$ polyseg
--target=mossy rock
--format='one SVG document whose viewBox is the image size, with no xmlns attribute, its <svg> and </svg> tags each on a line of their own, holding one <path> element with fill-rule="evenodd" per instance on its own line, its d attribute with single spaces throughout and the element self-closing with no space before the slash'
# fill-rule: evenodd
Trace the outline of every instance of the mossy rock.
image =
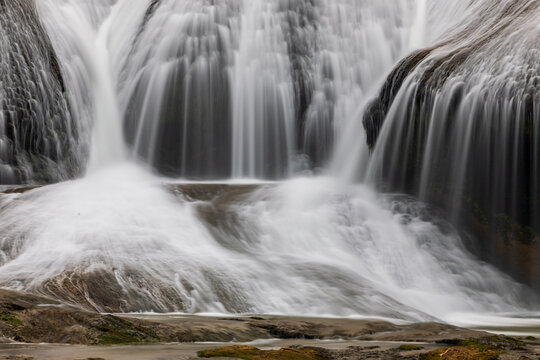
<svg viewBox="0 0 540 360">
<path fill-rule="evenodd" d="M 160 340 L 158 335 L 153 331 L 144 327 L 114 316 L 108 316 L 99 324 L 95 328 L 99 333 L 95 344 L 104 345 L 137 344 L 144 343 L 154 343 Z"/>
<path fill-rule="evenodd" d="M 475 339 L 459 340 L 455 341 L 451 340 L 441 341 L 444 343 L 449 345 L 466 347 L 485 348 L 489 349 L 512 350 L 518 350 L 522 348 L 525 344 L 524 342 L 518 339 L 510 337 L 494 335 L 492 336 Z"/>
<path fill-rule="evenodd" d="M 488 344 L 496 347 L 500 349 L 505 349 L 518 350 L 525 346 L 524 342 L 518 339 L 510 337 L 504 336 L 492 336 L 484 339 L 483 344 Z M 480 341 L 482 340 L 477 340 Z"/>
<path fill-rule="evenodd" d="M 1 313 L 0 314 L 0 321 L 1 321 L 11 326 L 16 327 L 22 325 L 22 321 L 19 318 L 12 314 L 7 312 L 3 312 Z"/>
<path fill-rule="evenodd" d="M 229 346 L 209 350 L 199 351 L 197 356 L 204 358 L 213 358 L 217 357 L 226 358 L 234 358 L 248 360 L 323 360 L 324 358 L 322 354 L 319 350 L 310 348 L 295 349 L 285 348 L 278 350 L 271 350 L 265 351 L 254 347 L 246 346 Z"/>
<path fill-rule="evenodd" d="M 520 224 L 516 222 L 507 214 L 500 213 L 495 215 L 494 224 L 496 231 L 504 240 L 505 244 L 509 244 L 514 240 L 527 245 L 532 245 L 537 234 L 535 234 L 534 230 L 531 226 L 527 226 Z"/>
<path fill-rule="evenodd" d="M 501 350 L 493 349 L 484 349 L 475 347 L 457 346 L 455 347 L 443 348 L 432 351 L 426 354 L 420 354 L 420 360 L 491 360 L 496 360 L 502 352 Z"/>
<path fill-rule="evenodd" d="M 412 351 L 421 350 L 425 348 L 423 347 L 418 345 L 410 344 L 404 344 L 400 346 L 399 347 L 398 349 L 402 351 Z"/>
<path fill-rule="evenodd" d="M 460 341 L 455 346 L 433 350 L 429 353 L 420 355 L 420 360 L 432 360 L 436 359 L 451 360 L 459 360 L 463 359 L 470 360 L 494 360 L 498 359 L 499 355 L 503 353 L 503 349 L 510 348 L 514 349 L 521 346 L 524 343 L 513 338 L 494 336 L 489 338 L 479 339 L 472 339 Z"/>
</svg>

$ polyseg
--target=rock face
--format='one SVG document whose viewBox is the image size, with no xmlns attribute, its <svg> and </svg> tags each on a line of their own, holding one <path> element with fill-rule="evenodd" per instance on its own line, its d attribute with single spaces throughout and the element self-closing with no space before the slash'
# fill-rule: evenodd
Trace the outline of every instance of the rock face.
<svg viewBox="0 0 540 360">
<path fill-rule="evenodd" d="M 126 315 L 112 316 L 84 310 L 75 307 L 64 305 L 53 299 L 14 291 L 0 290 L 0 334 L 6 341 L 13 340 L 31 343 L 108 344 L 166 342 L 190 342 L 211 341 L 222 342 L 277 338 L 284 339 L 344 339 L 359 338 L 377 341 L 414 341 L 439 342 L 446 339 L 452 339 L 458 342 L 471 337 L 482 338 L 490 334 L 435 323 L 399 326 L 379 320 L 319 319 L 284 317 L 249 317 L 227 318 L 151 315 Z"/>
<path fill-rule="evenodd" d="M 114 316 L 106 316 L 95 313 L 87 312 L 68 306 L 64 306 L 56 301 L 50 299 L 14 292 L 0 290 L 0 339 L 7 341 L 15 341 L 33 343 L 99 344 L 139 343 L 154 342 L 158 341 L 157 335 L 151 330 L 140 325 L 136 322 L 130 322 Z"/>
<path fill-rule="evenodd" d="M 540 3 L 536 1 L 501 1 L 496 4 L 489 1 L 482 1 L 472 6 L 461 26 L 446 35 L 440 43 L 432 47 L 418 51 L 402 61 L 390 75 L 378 97 L 368 108 L 364 116 L 364 124 L 372 151 L 372 160 L 368 177 L 373 181 L 386 184 L 394 190 L 412 193 L 429 202 L 436 203 L 450 210 L 455 220 L 466 222 L 481 240 L 476 250 L 484 258 L 506 269 L 519 279 L 540 289 L 540 269 L 534 265 L 534 257 L 539 254 L 538 235 L 540 231 L 540 157 L 539 153 L 540 135 L 540 69 L 537 62 L 538 40 L 537 18 L 540 13 Z"/>
<path fill-rule="evenodd" d="M 222 357 L 242 358 L 248 360 L 334 360 L 357 359 L 420 359 L 485 359 L 477 356 L 495 354 L 501 359 L 537 358 L 534 347 L 538 344 L 535 338 L 521 340 L 434 323 L 397 325 L 378 320 L 331 319 L 270 317 L 257 317 L 219 318 L 196 316 L 123 315 L 119 316 L 101 314 L 63 305 L 51 299 L 12 291 L 0 290 L 0 340 L 5 346 L 0 347 L 0 359 L 14 347 L 7 346 L 14 342 L 33 344 L 38 343 L 84 345 L 149 345 L 158 353 L 162 350 L 159 345 L 171 347 L 171 343 L 200 342 L 192 345 L 183 344 L 178 347 L 178 351 L 201 350 L 198 355 L 205 358 Z M 236 346 L 207 350 L 212 346 L 201 342 L 249 342 L 257 339 L 291 339 L 287 348 L 279 351 L 263 351 L 249 346 Z M 145 347 L 93 347 L 86 348 L 88 354 L 96 351 L 104 358 L 114 358 L 119 353 L 107 353 L 112 349 L 121 349 L 123 353 L 146 351 Z M 35 349 L 28 345 L 27 351 L 39 353 L 59 345 L 50 345 Z M 308 339 L 334 340 L 333 348 L 325 349 L 325 342 L 315 342 Z M 63 350 L 72 351 L 76 348 L 62 346 Z M 409 344 L 411 342 L 422 342 L 422 346 Z M 58 351 L 55 358 L 75 358 L 60 356 Z M 19 358 L 12 354 L 7 359 Z M 25 348 L 18 344 L 18 350 Z M 314 345 L 318 348 L 305 347 Z"/>
<path fill-rule="evenodd" d="M 73 122 L 65 94 L 64 83 L 57 59 L 49 39 L 39 20 L 33 0 L 0 0 L 0 26 L 3 30 L 0 34 L 0 184 L 9 184 L 25 182 L 51 182 L 69 178 L 78 172 L 78 162 L 74 154 L 78 137 L 77 127 Z"/>
</svg>

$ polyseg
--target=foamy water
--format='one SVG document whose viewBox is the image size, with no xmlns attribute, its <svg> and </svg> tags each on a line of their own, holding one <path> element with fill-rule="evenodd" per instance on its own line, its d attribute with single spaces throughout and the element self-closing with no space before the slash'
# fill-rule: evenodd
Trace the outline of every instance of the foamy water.
<svg viewBox="0 0 540 360">
<path fill-rule="evenodd" d="M 130 164 L 98 172 L 81 180 L 41 188 L 18 195 L 2 195 L 2 219 L 0 284 L 5 287 L 44 294 L 102 311 L 110 309 L 108 302 L 119 304 L 115 310 L 133 311 L 231 313 L 259 313 L 320 316 L 375 316 L 413 321 L 451 318 L 453 313 L 524 312 L 533 302 L 532 294 L 495 269 L 470 255 L 463 246 L 459 234 L 428 207 L 405 196 L 380 196 L 367 187 L 345 185 L 329 178 L 300 178 L 281 183 L 263 184 L 244 196 L 235 197 L 213 214 L 204 206 L 221 206 L 203 201 L 189 202 L 167 190 L 163 181 Z M 53 286 L 75 275 L 87 280 L 96 276 L 110 292 L 110 298 L 94 291 L 89 284 L 73 282 L 78 287 Z"/>
</svg>

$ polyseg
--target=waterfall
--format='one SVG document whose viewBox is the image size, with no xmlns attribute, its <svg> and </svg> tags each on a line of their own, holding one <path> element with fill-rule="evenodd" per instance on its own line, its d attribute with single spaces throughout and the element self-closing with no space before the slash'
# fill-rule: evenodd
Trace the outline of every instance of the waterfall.
<svg viewBox="0 0 540 360">
<path fill-rule="evenodd" d="M 320 89 L 311 106 L 313 113 L 308 113 L 306 132 L 313 133 L 312 129 L 324 123 L 324 128 L 317 132 L 323 134 L 334 134 L 329 144 L 316 138 L 311 140 L 313 149 L 328 149 L 325 156 L 330 158 L 331 173 L 347 178 L 364 164 L 369 153 L 366 142 L 362 141 L 364 130 L 361 123 L 357 119 L 361 117 L 366 101 L 371 98 L 391 67 L 408 52 L 414 21 L 414 1 L 402 2 L 397 5 L 395 1 L 366 1 L 357 6 L 356 11 L 351 11 L 350 2 L 345 2 L 326 5 L 327 23 L 331 26 L 323 31 L 328 48 L 321 52 L 320 66 L 322 71 Z M 320 100 L 324 98 L 326 108 L 322 112 Z M 351 162 L 351 155 L 356 157 Z M 356 156 L 365 157 L 357 160 Z"/>
<path fill-rule="evenodd" d="M 218 4 L 204 0 L 192 2 L 163 0 L 137 2 L 136 7 L 126 1 L 101 1 L 92 6 L 83 1 L 72 0 L 62 4 L 51 1 L 40 2 L 40 11 L 61 59 L 73 106 L 80 115 L 81 127 L 85 128 L 92 152 L 90 164 L 122 158 L 122 143 L 127 143 L 133 158 L 149 164 L 163 174 L 197 179 L 240 178 L 284 179 L 306 168 L 328 167 L 335 145 L 347 132 L 348 120 L 355 116 L 358 103 L 364 100 L 392 65 L 407 52 L 415 3 L 411 0 L 396 5 L 392 0 L 359 2 L 346 0 L 332 2 L 306 1 L 295 3 L 275 0 L 253 1 L 227 0 Z M 66 18 L 70 20 L 61 26 L 56 25 Z"/>
<path fill-rule="evenodd" d="M 533 284 L 536 233 L 538 229 L 538 98 L 538 0 L 440 2 L 435 0 L 63 0 L 12 0 L 33 6 L 28 13 L 0 2 L 0 36 L 0 182 L 64 182 L 17 193 L 0 193 L 0 286 L 49 296 L 70 304 L 105 312 L 156 311 L 351 316 L 371 316 L 412 321 L 451 321 L 473 314 L 521 313 L 538 309 L 537 294 L 527 286 Z M 510 261 L 509 243 L 522 261 L 521 268 Z M 15 23 L 30 31 L 11 29 Z"/>
<path fill-rule="evenodd" d="M 122 129 L 123 112 L 121 108 L 117 89 L 121 70 L 119 64 L 129 53 L 130 47 L 123 42 L 129 43 L 134 36 L 149 4 L 139 1 L 135 7 L 130 1 L 112 1 L 104 0 L 98 1 L 92 6 L 85 1 L 71 0 L 61 3 L 54 1 L 39 1 L 38 8 L 50 33 L 63 67 L 71 105 L 79 116 L 81 128 L 85 129 L 85 140 L 90 148 L 88 167 L 94 169 L 112 163 L 116 163 L 125 159 L 125 144 Z"/>
<path fill-rule="evenodd" d="M 345 186 L 330 178 L 298 179 L 281 183 L 252 185 L 178 185 L 171 191 L 163 191 L 161 181 L 133 166 L 126 165 L 93 174 L 84 179 L 35 190 L 26 194 L 3 197 L 0 205 L 5 232 L 0 240 L 0 285 L 30 291 L 105 312 L 131 311 L 294 314 L 298 315 L 371 316 L 414 321 L 447 320 L 464 313 L 519 312 L 534 304 L 534 299 L 525 288 L 487 264 L 480 262 L 467 252 L 457 231 L 438 216 L 436 210 L 409 197 L 392 195 L 381 196 L 364 186 Z"/>
<path fill-rule="evenodd" d="M 94 47 L 96 62 L 92 72 L 95 78 L 93 79 L 94 109 L 93 133 L 91 147 L 90 168 L 100 166 L 105 163 L 110 162 L 116 162 L 123 159 L 124 143 L 121 124 L 122 118 L 117 99 L 115 85 L 116 76 L 111 69 L 110 48 L 111 44 L 109 38 L 114 17 L 121 13 L 125 15 L 122 11 L 121 3 L 118 3 L 112 8 L 109 16 L 100 26 L 95 36 Z"/>
<path fill-rule="evenodd" d="M 239 43 L 239 47 L 235 55 L 235 63 L 232 76 L 233 80 L 233 151 L 232 155 L 233 167 L 232 177 L 240 177 L 245 176 L 262 178 L 287 177 L 291 174 L 290 163 L 292 159 L 295 124 L 294 92 L 292 74 L 292 68 L 283 31 L 283 14 L 278 13 L 278 2 L 265 0 L 246 0 L 244 4 L 245 10 L 241 17 Z"/>
<path fill-rule="evenodd" d="M 166 174 L 194 178 L 227 178 L 231 176 L 232 131 L 231 116 L 233 103 L 231 96 L 232 81 L 230 76 L 234 50 L 238 43 L 240 2 L 234 0 L 215 2 L 203 1 L 164 1 L 156 3 L 150 10 L 136 37 L 128 57 L 122 65 L 120 95 L 125 114 L 124 132 L 135 156 Z"/>
<path fill-rule="evenodd" d="M 41 26 L 33 2 L 24 0 L 16 0 L 0 3 L 0 178 L 0 184 L 22 183 L 35 181 L 46 182 L 60 181 L 77 175 L 80 171 L 83 150 L 79 145 L 80 128 L 67 103 L 65 91 L 65 81 L 60 72 L 58 59 L 53 49 L 49 38 Z"/>
<path fill-rule="evenodd" d="M 411 31 L 412 34 L 410 40 L 410 48 L 415 49 L 419 48 L 425 44 L 425 39 L 426 35 L 425 33 L 427 26 L 426 22 L 427 20 L 427 0 L 417 0 L 416 9 L 415 21 Z"/>
<path fill-rule="evenodd" d="M 366 173 L 367 180 L 377 183 L 385 182 L 390 188 L 415 194 L 425 201 L 434 202 L 451 210 L 455 222 L 462 221 L 476 229 L 482 239 L 481 247 L 484 258 L 501 264 L 524 281 L 538 285 L 533 264 L 536 252 L 528 250 L 523 246 L 535 242 L 540 232 L 540 206 L 537 200 L 539 189 L 538 171 L 540 160 L 537 154 L 539 109 L 537 105 L 539 69 L 536 59 L 539 46 L 536 19 L 540 13 L 540 4 L 536 1 L 503 1 L 496 4 L 486 1 L 469 6 L 462 23 L 440 41 L 405 60 L 398 66 L 380 96 L 371 106 L 366 115 L 368 130 L 376 132 L 380 129 Z M 394 81 L 399 74 L 404 74 L 402 83 Z M 382 110 L 383 117 L 376 115 Z"/>
</svg>

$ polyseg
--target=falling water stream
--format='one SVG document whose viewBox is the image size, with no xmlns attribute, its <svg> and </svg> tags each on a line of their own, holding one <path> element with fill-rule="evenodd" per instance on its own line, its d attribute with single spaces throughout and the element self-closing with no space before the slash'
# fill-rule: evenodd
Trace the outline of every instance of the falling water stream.
<svg viewBox="0 0 540 360">
<path fill-rule="evenodd" d="M 0 197 L 0 286 L 51 296 L 69 303 L 106 312 L 268 313 L 293 315 L 379 317 L 412 321 L 442 320 L 460 324 L 472 315 L 521 313 L 537 310 L 534 292 L 468 252 L 469 236 L 445 220 L 446 213 L 406 195 L 377 193 L 371 186 L 348 182 L 360 174 L 372 181 L 378 170 L 373 158 L 381 158 L 383 149 L 370 150 L 362 122 L 358 120 L 397 62 L 411 52 L 446 38 L 450 29 L 471 11 L 469 2 L 442 5 L 437 1 L 354 0 L 312 1 L 255 0 L 191 1 L 167 0 L 39 0 L 36 6 L 58 57 L 71 110 L 81 132 L 81 158 L 87 153 L 86 177 Z M 208 197 L 217 182 L 230 184 L 220 194 Z M 200 186 L 204 195 L 190 196 Z M 0 116 L 0 155 L 3 146 Z M 383 128 L 381 136 L 387 138 L 390 130 Z"/>
</svg>

